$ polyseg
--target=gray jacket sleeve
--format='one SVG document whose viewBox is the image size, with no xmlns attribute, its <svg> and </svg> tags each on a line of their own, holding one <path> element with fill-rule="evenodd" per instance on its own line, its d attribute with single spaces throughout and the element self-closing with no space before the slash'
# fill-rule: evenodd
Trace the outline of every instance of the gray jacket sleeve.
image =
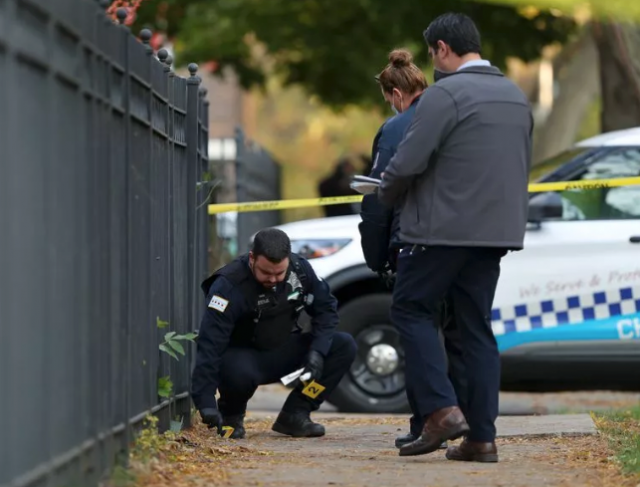
<svg viewBox="0 0 640 487">
<path fill-rule="evenodd" d="M 413 179 L 425 171 L 433 154 L 437 151 L 441 143 L 449 134 L 457 122 L 458 118 L 457 108 L 451 95 L 443 88 L 434 85 L 426 89 L 417 105 L 415 114 L 397 151 L 384 172 L 378 193 L 380 200 L 385 204 L 389 206 L 396 204 L 404 195 Z"/>
</svg>

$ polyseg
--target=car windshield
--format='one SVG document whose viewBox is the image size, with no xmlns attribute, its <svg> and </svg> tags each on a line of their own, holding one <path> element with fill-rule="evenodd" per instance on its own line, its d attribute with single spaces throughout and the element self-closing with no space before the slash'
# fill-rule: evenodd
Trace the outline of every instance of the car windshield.
<svg viewBox="0 0 640 487">
<path fill-rule="evenodd" d="M 562 152 L 540 163 L 533 166 L 530 172 L 529 180 L 533 182 L 537 182 L 560 167 L 581 155 L 593 150 L 593 148 L 587 147 L 585 148 L 572 148 Z"/>
<path fill-rule="evenodd" d="M 603 180 L 640 176 L 640 146 L 611 146 L 598 148 L 572 148 L 533 167 L 530 173 L 530 181 L 574 181 Z M 586 191 L 573 189 L 557 192 L 563 200 L 563 220 L 616 220 L 629 218 L 636 219 L 640 216 L 640 184 L 631 186 L 594 188 Z"/>
</svg>

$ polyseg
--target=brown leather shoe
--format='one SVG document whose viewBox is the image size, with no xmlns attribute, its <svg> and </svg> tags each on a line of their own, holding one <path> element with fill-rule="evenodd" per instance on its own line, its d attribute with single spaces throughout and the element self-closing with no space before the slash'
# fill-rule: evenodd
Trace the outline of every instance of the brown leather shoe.
<svg viewBox="0 0 640 487">
<path fill-rule="evenodd" d="M 416 440 L 400 448 L 399 453 L 400 456 L 410 456 L 427 454 L 436 451 L 442 442 L 459 438 L 469 432 L 469 427 L 461 410 L 456 406 L 441 409 L 430 415 L 426 422 L 421 436 Z"/>
<path fill-rule="evenodd" d="M 464 439 L 459 446 L 452 446 L 447 449 L 446 458 L 450 460 L 460 461 L 489 463 L 492 462 L 498 462 L 497 448 L 495 442 L 474 442 Z"/>
</svg>

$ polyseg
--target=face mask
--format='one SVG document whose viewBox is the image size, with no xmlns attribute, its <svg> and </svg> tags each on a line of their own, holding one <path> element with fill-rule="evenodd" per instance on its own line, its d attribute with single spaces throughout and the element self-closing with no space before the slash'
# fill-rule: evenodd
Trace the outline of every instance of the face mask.
<svg viewBox="0 0 640 487">
<path fill-rule="evenodd" d="M 393 100 L 394 96 L 392 93 L 392 101 L 390 103 L 392 109 L 396 115 L 400 113 L 402 112 L 398 111 L 394 105 Z M 401 100 L 401 107 L 402 105 L 402 98 Z"/>
</svg>

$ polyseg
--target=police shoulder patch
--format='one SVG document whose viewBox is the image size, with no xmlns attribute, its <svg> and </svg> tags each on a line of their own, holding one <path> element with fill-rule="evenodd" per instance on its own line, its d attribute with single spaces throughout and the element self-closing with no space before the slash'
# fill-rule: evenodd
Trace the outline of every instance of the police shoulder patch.
<svg viewBox="0 0 640 487">
<path fill-rule="evenodd" d="M 225 311 L 229 303 L 229 301 L 217 295 L 213 295 L 211 300 L 209 303 L 208 307 L 217 310 L 221 312 Z"/>
<path fill-rule="evenodd" d="M 300 280 L 298 276 L 295 272 L 291 272 L 287 281 L 287 282 L 291 287 L 293 291 L 302 287 L 301 281 Z"/>
</svg>

